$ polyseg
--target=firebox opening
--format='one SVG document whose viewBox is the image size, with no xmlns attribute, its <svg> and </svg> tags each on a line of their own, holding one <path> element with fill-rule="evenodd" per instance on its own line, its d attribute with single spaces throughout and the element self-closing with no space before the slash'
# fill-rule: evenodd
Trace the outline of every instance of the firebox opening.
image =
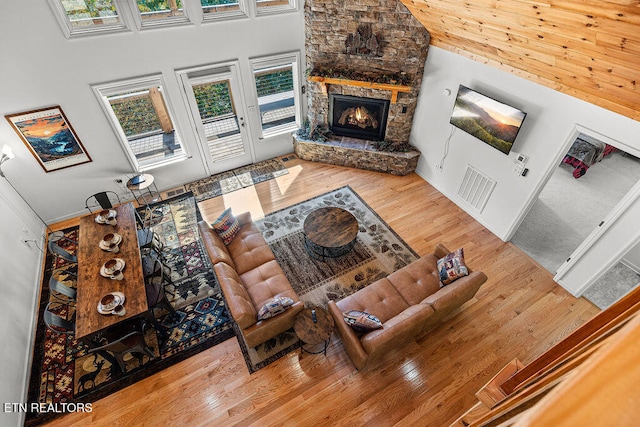
<svg viewBox="0 0 640 427">
<path fill-rule="evenodd" d="M 380 141 L 384 139 L 386 128 L 388 112 L 390 101 L 386 100 L 334 94 L 330 94 L 329 103 L 329 125 L 330 129 L 335 135 L 346 136 L 363 139 Z"/>
</svg>

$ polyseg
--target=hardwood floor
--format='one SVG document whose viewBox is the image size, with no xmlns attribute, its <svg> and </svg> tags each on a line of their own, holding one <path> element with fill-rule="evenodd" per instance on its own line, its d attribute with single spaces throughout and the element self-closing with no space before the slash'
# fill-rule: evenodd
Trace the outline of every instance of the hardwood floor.
<svg viewBox="0 0 640 427">
<path fill-rule="evenodd" d="M 489 278 L 475 297 L 437 328 L 391 354 L 378 366 L 357 371 L 346 354 L 338 338 L 333 335 L 326 355 L 301 355 L 297 351 L 253 374 L 249 374 L 236 339 L 231 339 L 94 403 L 92 412 L 69 414 L 49 424 L 53 426 L 125 426 L 296 425 L 396 425 L 447 426 L 477 401 L 473 394 L 514 357 L 527 363 L 600 311 L 585 299 L 576 299 L 554 282 L 550 274 L 512 244 L 503 242 L 415 174 L 403 177 L 295 160 L 286 163 L 291 173 L 280 178 L 259 184 L 243 193 L 227 195 L 224 199 L 239 213 L 248 207 L 256 220 L 262 212 L 269 213 L 348 184 L 420 255 L 429 253 L 439 241 L 453 250 L 464 246 L 466 259 L 471 268 L 484 271 Z M 223 198 L 219 197 L 200 204 L 203 216 L 211 222 L 224 210 Z"/>
</svg>

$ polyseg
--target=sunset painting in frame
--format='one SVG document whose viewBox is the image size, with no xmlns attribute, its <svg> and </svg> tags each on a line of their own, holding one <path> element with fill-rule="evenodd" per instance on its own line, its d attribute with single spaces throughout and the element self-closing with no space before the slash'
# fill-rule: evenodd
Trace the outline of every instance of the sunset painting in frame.
<svg viewBox="0 0 640 427">
<path fill-rule="evenodd" d="M 46 172 L 48 172 L 84 163 L 90 162 L 91 160 L 60 107 L 53 107 L 5 116 L 14 129 Z"/>
</svg>

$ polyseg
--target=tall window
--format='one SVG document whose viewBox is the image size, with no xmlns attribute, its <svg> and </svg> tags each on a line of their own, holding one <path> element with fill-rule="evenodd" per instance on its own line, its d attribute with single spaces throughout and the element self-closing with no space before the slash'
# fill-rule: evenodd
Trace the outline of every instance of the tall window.
<svg viewBox="0 0 640 427">
<path fill-rule="evenodd" d="M 127 30 L 127 27 L 122 19 L 121 11 L 116 0 L 47 0 L 61 26 L 64 33 L 67 38 L 71 37 L 96 34 L 108 32 L 114 32 Z"/>
<path fill-rule="evenodd" d="M 293 130 L 299 127 L 300 123 L 299 78 L 298 66 L 299 62 L 298 53 L 293 53 L 266 58 L 252 59 L 252 63 L 255 87 L 259 109 L 262 136 L 265 137 Z"/>
<path fill-rule="evenodd" d="M 222 19 L 227 19 L 235 17 L 245 17 L 247 16 L 245 0 L 200 0 L 203 14 L 203 19 L 206 21 L 210 21 Z"/>
<path fill-rule="evenodd" d="M 184 159 L 186 155 L 181 145 L 180 139 L 175 127 L 164 90 L 161 75 L 144 78 L 93 86 L 94 90 L 100 101 L 134 169 L 139 172 Z"/>
<path fill-rule="evenodd" d="M 138 28 L 152 28 L 160 26 L 189 24 L 190 21 L 187 15 L 186 11 L 183 7 L 183 0 L 134 0 L 133 12 Z"/>
<path fill-rule="evenodd" d="M 255 0 L 256 4 L 256 13 L 258 16 L 261 15 L 280 13 L 297 10 L 297 0 Z"/>
</svg>

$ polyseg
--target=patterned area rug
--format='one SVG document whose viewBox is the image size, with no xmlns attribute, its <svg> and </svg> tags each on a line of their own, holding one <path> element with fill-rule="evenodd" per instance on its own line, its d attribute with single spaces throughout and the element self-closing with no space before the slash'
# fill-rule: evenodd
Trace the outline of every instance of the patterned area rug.
<svg viewBox="0 0 640 427">
<path fill-rule="evenodd" d="M 236 169 L 211 176 L 185 185 L 186 190 L 192 192 L 195 196 L 198 202 L 235 191 L 280 176 L 288 174 L 288 170 L 279 159 L 271 159 Z"/>
<path fill-rule="evenodd" d="M 329 300 L 339 300 L 418 259 L 418 255 L 373 211 L 348 185 L 328 193 L 270 214 L 256 223 L 297 294 L 306 306 L 326 307 Z M 351 252 L 343 256 L 323 262 L 312 258 L 306 252 L 302 230 L 304 220 L 309 213 L 318 208 L 329 206 L 340 207 L 352 213 L 359 222 L 359 231 L 356 244 Z M 248 348 L 238 333 L 239 340 L 250 372 L 254 372 L 295 349 L 300 346 L 295 333 L 290 330 L 255 348 Z"/>
<path fill-rule="evenodd" d="M 168 261 L 172 268 L 173 286 L 166 286 L 166 291 L 174 294 L 168 298 L 177 312 L 159 319 L 167 334 L 166 338 L 152 329 L 147 329 L 145 339 L 157 359 L 140 355 L 125 357 L 126 372 L 122 373 L 117 369 L 115 361 L 108 353 L 101 354 L 89 353 L 89 347 L 83 343 L 75 340 L 73 336 L 53 332 L 46 327 L 43 320 L 43 312 L 46 305 L 51 299 L 48 282 L 53 267 L 66 269 L 67 273 L 74 273 L 77 266 L 56 260 L 47 253 L 32 369 L 28 397 L 28 402 L 63 404 L 94 401 L 155 373 L 227 339 L 233 337 L 234 330 L 207 254 L 200 239 L 196 223 L 201 218 L 192 194 L 187 193 L 172 199 L 152 205 L 153 227 L 164 243 Z M 27 418 L 26 425 L 38 425 L 60 414 L 50 412 L 45 414 L 29 412 Z M 51 310 L 69 319 L 73 319 L 74 311 L 73 305 L 55 304 Z M 64 231 L 70 239 L 77 240 L 78 228 Z M 75 252 L 75 244 L 66 242 L 66 250 Z M 72 275 L 67 274 L 64 278 L 68 281 Z"/>
</svg>

